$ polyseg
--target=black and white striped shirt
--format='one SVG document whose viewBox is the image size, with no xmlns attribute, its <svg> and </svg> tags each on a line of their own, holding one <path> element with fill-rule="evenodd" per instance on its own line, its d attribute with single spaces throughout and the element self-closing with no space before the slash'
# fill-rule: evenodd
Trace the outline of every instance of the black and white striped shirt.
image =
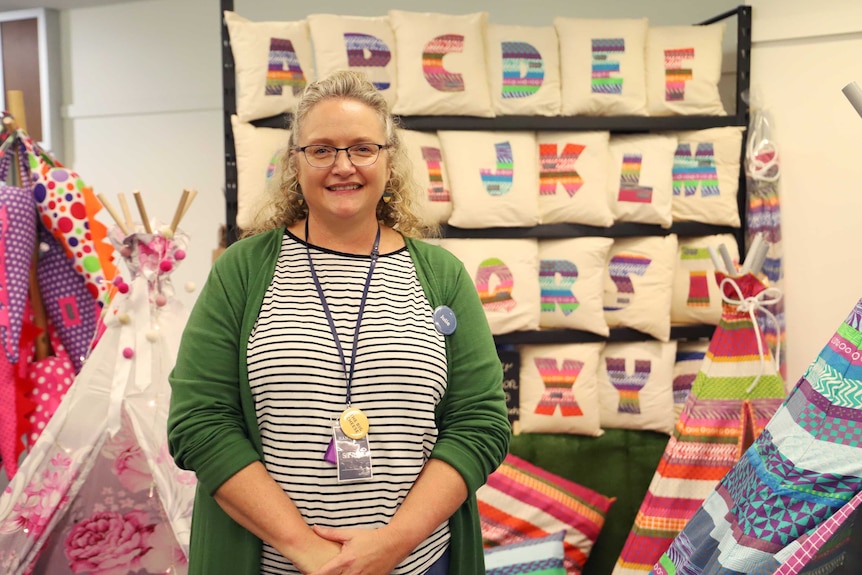
<svg viewBox="0 0 862 575">
<path fill-rule="evenodd" d="M 374 269 L 360 329 L 358 349 L 351 391 L 353 404 L 368 416 L 373 478 L 364 481 L 338 484 L 336 467 L 323 459 L 339 417 L 346 406 L 346 381 L 341 361 L 310 271 L 305 243 L 286 231 L 272 283 L 267 290 L 248 345 L 248 370 L 268 471 L 292 499 L 309 526 L 376 528 L 387 524 L 407 494 L 429 456 L 438 435 L 433 412 L 446 389 L 447 368 L 444 338 L 434 329 L 431 306 L 425 297 L 407 248 L 380 256 Z M 310 247 L 312 257 L 349 367 L 360 301 L 371 258 Z M 400 575 L 421 575 L 445 550 L 450 536 L 446 521 L 392 573 Z M 260 572 L 265 575 L 299 574 L 295 567 L 265 542 Z"/>
</svg>

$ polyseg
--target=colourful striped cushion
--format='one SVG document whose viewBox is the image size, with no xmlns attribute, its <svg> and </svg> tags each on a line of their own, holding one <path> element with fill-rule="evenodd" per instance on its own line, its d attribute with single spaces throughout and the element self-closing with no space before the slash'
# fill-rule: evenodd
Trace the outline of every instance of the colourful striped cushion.
<svg viewBox="0 0 862 575">
<path fill-rule="evenodd" d="M 486 548 L 515 543 L 532 538 L 539 538 L 564 531 L 565 568 L 568 575 L 580 574 L 604 523 L 607 512 L 614 500 L 535 466 L 509 453 L 502 465 L 489 476 L 488 482 L 477 491 L 483 538 Z"/>
<path fill-rule="evenodd" d="M 527 539 L 517 543 L 490 548 L 485 550 L 485 559 L 486 575 L 565 575 L 563 541 L 565 533 L 561 531 L 546 537 Z"/>
</svg>

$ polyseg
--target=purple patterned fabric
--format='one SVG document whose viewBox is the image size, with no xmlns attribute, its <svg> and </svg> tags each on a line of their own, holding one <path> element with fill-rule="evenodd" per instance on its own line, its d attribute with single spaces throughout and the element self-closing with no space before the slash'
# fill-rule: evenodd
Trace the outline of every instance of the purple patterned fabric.
<svg viewBox="0 0 862 575">
<path fill-rule="evenodd" d="M 0 264 L 4 268 L 0 273 L 0 342 L 7 359 L 12 363 L 18 362 L 20 335 L 29 288 L 29 274 L 35 247 L 36 235 L 36 207 L 31 193 L 27 189 L 2 185 L 0 189 Z"/>
<path fill-rule="evenodd" d="M 76 373 L 81 369 L 84 359 L 88 356 L 91 342 L 95 334 L 100 308 L 88 289 L 83 277 L 75 271 L 73 261 L 66 256 L 64 248 L 44 227 L 39 225 L 40 257 L 37 268 L 37 273 L 42 298 L 50 323 L 55 329 L 72 362 Z"/>
</svg>

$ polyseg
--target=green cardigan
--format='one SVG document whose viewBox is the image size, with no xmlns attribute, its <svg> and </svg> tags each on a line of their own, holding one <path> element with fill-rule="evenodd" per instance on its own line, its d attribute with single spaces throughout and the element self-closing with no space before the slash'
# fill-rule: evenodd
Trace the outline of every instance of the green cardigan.
<svg viewBox="0 0 862 575">
<path fill-rule="evenodd" d="M 169 448 L 179 467 L 195 471 L 198 481 L 191 530 L 189 575 L 245 575 L 259 572 L 262 541 L 231 519 L 212 498 L 221 484 L 244 467 L 264 458 L 247 371 L 247 344 L 266 290 L 271 282 L 285 231 L 281 228 L 234 243 L 218 258 L 193 308 L 183 334 L 175 367 L 169 377 L 172 389 L 168 428 Z M 450 575 L 479 575 L 485 572 L 475 491 L 500 464 L 508 451 L 510 432 L 502 386 L 502 369 L 476 289 L 460 261 L 444 249 L 417 240 L 405 239 L 420 282 L 432 308 L 446 304 L 456 313 L 457 330 L 445 339 L 448 367 L 447 390 L 435 411 L 439 437 L 430 455 L 451 464 L 462 476 L 468 488 L 469 497 L 449 520 L 451 535 Z"/>
</svg>

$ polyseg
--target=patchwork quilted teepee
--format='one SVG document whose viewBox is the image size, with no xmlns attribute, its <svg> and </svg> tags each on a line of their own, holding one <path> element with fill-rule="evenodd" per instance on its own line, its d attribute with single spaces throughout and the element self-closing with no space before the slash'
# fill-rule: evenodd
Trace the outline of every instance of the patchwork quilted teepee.
<svg viewBox="0 0 862 575">
<path fill-rule="evenodd" d="M 862 488 L 862 303 L 861 299 L 806 372 L 755 442 L 703 503 L 652 570 L 656 575 L 683 574 L 687 575 L 796 574 L 802 572 L 859 574 L 860 535 L 856 523 Z M 847 561 L 854 561 L 857 569 L 849 570 L 842 565 Z"/>
<path fill-rule="evenodd" d="M 615 568 L 614 575 L 648 572 L 722 478 L 733 466 L 776 411 L 785 395 L 784 383 L 777 371 L 768 348 L 762 339 L 755 318 L 760 306 L 775 299 L 774 293 L 752 274 L 730 277 L 720 272 L 715 273 L 722 290 L 722 315 L 678 420 Z"/>
<path fill-rule="evenodd" d="M 167 376 L 174 363 L 186 315 L 181 303 L 174 297 L 169 275 L 185 254 L 188 237 L 167 227 L 159 233 L 112 234 L 111 239 L 131 272 L 131 283 L 116 278 L 117 291 L 104 315 L 105 330 L 60 405 L 0 499 L 0 572 L 17 575 L 34 573 L 56 575 L 95 573 L 115 575 L 185 573 L 195 479 L 192 473 L 178 470 L 167 450 L 166 423 L 170 392 Z"/>
</svg>

